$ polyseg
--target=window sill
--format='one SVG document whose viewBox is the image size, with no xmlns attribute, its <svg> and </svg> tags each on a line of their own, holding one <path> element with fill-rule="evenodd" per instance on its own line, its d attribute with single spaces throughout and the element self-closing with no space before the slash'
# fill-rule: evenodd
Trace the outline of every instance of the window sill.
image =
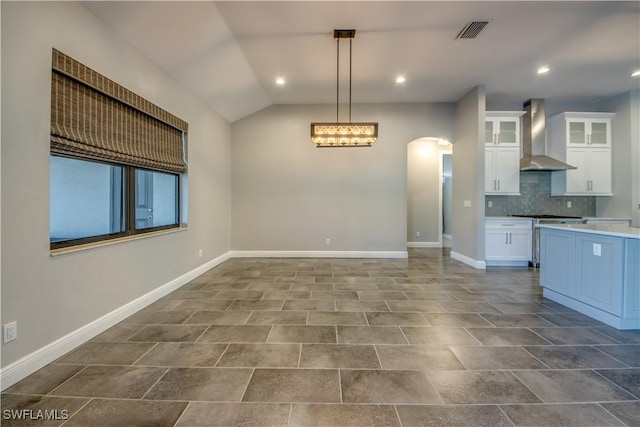
<svg viewBox="0 0 640 427">
<path fill-rule="evenodd" d="M 179 227 L 140 234 L 96 242 L 50 250 L 50 255 L 51 257 L 72 253 L 79 252 L 102 247 L 109 246 L 121 243 L 149 238 L 164 235 L 187 231 L 188 229 L 186 224 Z"/>
</svg>

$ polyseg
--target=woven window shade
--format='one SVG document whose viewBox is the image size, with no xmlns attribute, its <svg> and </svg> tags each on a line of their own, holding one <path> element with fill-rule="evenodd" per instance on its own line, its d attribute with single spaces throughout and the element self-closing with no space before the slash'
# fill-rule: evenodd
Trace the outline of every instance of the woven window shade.
<svg viewBox="0 0 640 427">
<path fill-rule="evenodd" d="M 174 173 L 184 173 L 187 168 L 184 153 L 184 140 L 188 127 L 187 123 L 123 87 L 54 49 L 53 56 L 51 98 L 51 154 L 115 163 Z"/>
</svg>

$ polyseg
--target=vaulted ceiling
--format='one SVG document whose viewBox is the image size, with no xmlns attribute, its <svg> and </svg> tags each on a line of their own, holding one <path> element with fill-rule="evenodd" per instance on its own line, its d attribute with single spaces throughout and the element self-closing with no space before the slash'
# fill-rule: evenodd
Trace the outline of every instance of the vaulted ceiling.
<svg viewBox="0 0 640 427">
<path fill-rule="evenodd" d="M 557 102 L 591 103 L 640 87 L 640 77 L 630 77 L 631 72 L 640 69 L 640 2 L 594 1 L 543 2 L 515 1 L 406 1 L 292 1 L 276 2 L 264 1 L 136 2 L 89 1 L 84 3 L 89 10 L 228 120 L 235 121 L 273 104 L 336 103 L 336 47 L 332 29 L 353 28 L 357 30 L 353 45 L 353 103 L 454 102 L 476 85 L 486 85 L 487 100 L 497 103 L 521 103 L 528 98 L 537 97 Z M 341 43 L 340 100 L 347 100 L 348 60 L 348 42 Z M 488 20 L 489 24 L 473 39 L 456 39 L 460 30 L 473 19 Z M 536 72 L 540 66 L 549 66 L 550 72 L 540 75 Z M 399 74 L 406 77 L 406 83 L 398 84 L 394 81 Z M 286 84 L 280 86 L 275 83 L 277 77 L 285 78 Z"/>
</svg>

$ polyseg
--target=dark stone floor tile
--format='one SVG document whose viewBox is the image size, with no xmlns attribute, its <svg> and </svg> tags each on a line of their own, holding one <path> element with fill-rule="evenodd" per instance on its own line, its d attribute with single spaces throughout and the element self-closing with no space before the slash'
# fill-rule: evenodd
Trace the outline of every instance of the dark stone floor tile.
<svg viewBox="0 0 640 427">
<path fill-rule="evenodd" d="M 220 291 L 215 295 L 214 299 L 219 300 L 254 300 L 261 299 L 265 293 L 265 291 Z M 277 299 L 283 299 L 282 297 Z"/>
<path fill-rule="evenodd" d="M 360 300 L 356 291 L 311 291 L 311 299 L 323 299 L 346 300 Z"/>
<path fill-rule="evenodd" d="M 408 344 L 408 343 L 399 327 L 395 326 L 343 326 L 339 325 L 337 328 L 337 342 L 341 344 Z"/>
<path fill-rule="evenodd" d="M 640 426 L 640 401 L 635 401 L 633 402 L 623 402 L 601 403 L 600 405 L 628 426 Z"/>
<path fill-rule="evenodd" d="M 430 324 L 421 313 L 402 312 L 365 312 L 369 324 L 373 326 L 375 325 L 380 326 L 430 326 Z"/>
<path fill-rule="evenodd" d="M 295 368 L 298 366 L 298 362 L 301 349 L 301 344 L 230 344 L 224 353 L 217 365 L 219 367 L 266 367 Z"/>
<path fill-rule="evenodd" d="M 271 333 L 267 342 L 274 343 L 336 343 L 336 330 L 335 326 L 311 326 L 307 325 L 303 326 L 291 325 L 274 325 Z"/>
<path fill-rule="evenodd" d="M 192 402 L 180 418 L 175 427 L 216 426 L 222 427 L 237 426 L 268 427 L 286 427 L 289 418 L 290 404 L 252 403 L 212 403 Z"/>
<path fill-rule="evenodd" d="M 312 325 L 367 325 L 367 320 L 363 312 L 337 311 L 329 311 L 325 312 L 317 311 L 309 312 L 307 324 Z"/>
<path fill-rule="evenodd" d="M 611 426 L 623 426 L 623 424 L 597 404 L 549 404 L 545 405 L 501 405 L 500 407 L 516 426 L 560 426 L 575 427 L 596 426 L 600 427 Z"/>
<path fill-rule="evenodd" d="M 246 310 L 250 311 L 259 310 L 280 310 L 284 304 L 284 300 L 277 300 L 275 299 L 271 300 L 235 300 L 227 310 Z"/>
<path fill-rule="evenodd" d="M 628 345 L 604 345 L 596 347 L 598 350 L 602 351 L 615 358 L 632 367 L 640 367 L 640 344 L 636 344 L 632 345 L 630 344 Z"/>
<path fill-rule="evenodd" d="M 191 343 L 159 343 L 134 364 L 140 366 L 177 367 L 213 367 L 227 347 L 227 344 Z"/>
<path fill-rule="evenodd" d="M 89 401 L 89 399 L 81 398 L 28 395 L 29 394 L 7 394 L 3 393 L 0 398 L 0 408 L 2 412 L 1 425 L 4 427 L 41 427 L 46 426 L 50 427 L 62 425 L 68 418 L 73 416 L 79 409 Z M 37 419 L 39 411 L 47 411 L 52 419 L 47 422 L 42 419 Z M 32 415 L 35 419 L 24 419 L 28 414 Z"/>
<path fill-rule="evenodd" d="M 392 404 L 427 404 L 442 403 L 436 391 L 427 379 L 424 373 L 420 371 L 358 370 L 340 370 L 343 403 L 369 403 Z"/>
<path fill-rule="evenodd" d="M 99 364 L 128 365 L 132 364 L 152 348 L 156 344 L 152 343 L 132 342 L 88 342 L 57 360 L 56 363 L 85 364 Z"/>
<path fill-rule="evenodd" d="M 144 310 L 137 313 L 124 320 L 121 324 L 180 324 L 194 314 L 194 310 L 179 310 L 175 309 L 171 311 L 160 311 Z"/>
<path fill-rule="evenodd" d="M 208 328 L 203 325 L 148 325 L 138 332 L 126 340 L 132 342 L 193 342 Z"/>
<path fill-rule="evenodd" d="M 184 300 L 174 309 L 179 310 L 190 310 L 194 312 L 197 311 L 224 311 L 235 301 L 231 300 Z"/>
<path fill-rule="evenodd" d="M 405 294 L 409 300 L 434 301 L 439 302 L 455 302 L 460 301 L 454 297 L 452 293 L 435 291 L 431 292 L 424 291 L 418 292 L 406 291 Z"/>
<path fill-rule="evenodd" d="M 490 327 L 494 326 L 478 314 L 472 313 L 425 313 L 424 315 L 433 326 L 456 327 Z"/>
<path fill-rule="evenodd" d="M 633 396 L 593 371 L 589 370 L 538 370 L 536 371 L 514 371 L 514 375 L 546 403 L 593 402 L 634 400 Z"/>
<path fill-rule="evenodd" d="M 146 426 L 169 427 L 173 426 L 187 406 L 187 402 L 168 402 L 150 401 L 94 399 L 67 422 L 64 426 L 77 427 L 95 426 L 108 427 L 135 426 Z"/>
<path fill-rule="evenodd" d="M 303 344 L 302 351 L 300 357 L 300 368 L 347 368 L 380 369 L 380 364 L 377 357 L 375 348 L 371 345 L 346 345 L 324 344 Z"/>
<path fill-rule="evenodd" d="M 400 426 L 394 407 L 390 405 L 348 405 L 326 404 L 293 404 L 289 424 L 290 427 L 326 426 L 337 427 L 369 426 L 374 427 L 387 427 Z"/>
<path fill-rule="evenodd" d="M 581 345 L 604 344 L 615 344 L 616 341 L 592 328 L 584 327 L 552 327 L 548 328 L 532 328 L 533 331 L 555 345 Z"/>
<path fill-rule="evenodd" d="M 640 368 L 634 368 L 632 369 L 621 369 L 601 370 L 597 370 L 597 372 L 610 380 L 622 388 L 636 396 L 636 398 L 640 399 Z"/>
<path fill-rule="evenodd" d="M 212 325 L 198 340 L 198 342 L 240 343 L 261 342 L 266 342 L 272 328 L 270 325 Z"/>
<path fill-rule="evenodd" d="M 490 304 L 485 302 L 440 302 L 439 304 L 444 308 L 446 312 L 451 313 L 498 313 L 501 312 Z"/>
<path fill-rule="evenodd" d="M 82 365 L 71 365 L 54 363 L 48 365 L 8 388 L 3 393 L 32 394 L 46 394 L 60 385 L 76 374 L 86 366 Z"/>
<path fill-rule="evenodd" d="M 283 311 L 287 310 L 291 310 L 296 311 L 296 310 L 305 311 L 328 311 L 335 310 L 335 304 L 333 300 L 286 300 L 282 308 Z"/>
<path fill-rule="evenodd" d="M 464 367 L 447 346 L 424 346 L 424 347 L 412 345 L 407 346 L 380 345 L 376 347 L 383 369 L 412 370 L 437 370 L 464 369 Z"/>
<path fill-rule="evenodd" d="M 595 330 L 612 338 L 621 343 L 628 344 L 640 344 L 640 330 L 619 330 L 605 325 L 601 325 L 593 328 Z"/>
<path fill-rule="evenodd" d="M 247 321 L 246 324 L 267 324 L 271 325 L 278 324 L 294 324 L 303 325 L 307 323 L 307 311 L 293 311 L 287 310 L 285 311 L 259 311 L 253 312 Z"/>
<path fill-rule="evenodd" d="M 356 283 L 337 283 L 333 285 L 334 289 L 337 291 L 378 291 L 378 286 L 374 283 L 370 283 L 364 282 Z"/>
<path fill-rule="evenodd" d="M 131 324 L 124 324 L 120 323 L 110 328 L 93 338 L 91 341 L 102 342 L 113 342 L 124 341 L 142 329 L 145 325 Z"/>
<path fill-rule="evenodd" d="M 526 327 L 530 328 L 535 327 L 553 327 L 554 324 L 535 314 L 493 314 L 487 313 L 481 315 L 483 317 L 497 327 Z"/>
<path fill-rule="evenodd" d="M 579 313 L 560 313 L 556 314 L 550 313 L 541 313 L 539 316 L 559 326 L 563 327 L 584 326 L 602 326 L 602 323 L 587 316 Z"/>
<path fill-rule="evenodd" d="M 292 291 L 274 290 L 264 292 L 262 299 L 265 300 L 295 300 L 310 299 L 311 291 Z"/>
<path fill-rule="evenodd" d="M 608 368 L 622 368 L 627 366 L 615 359 L 601 352 L 590 346 L 526 346 L 525 349 L 549 367 L 559 369 L 585 369 Z"/>
<path fill-rule="evenodd" d="M 117 366 L 89 366 L 51 392 L 50 395 L 87 397 L 120 398 L 138 399 L 166 372 L 166 368 Z"/>
<path fill-rule="evenodd" d="M 297 283 L 295 282 L 290 285 L 290 291 L 330 291 L 334 290 L 334 285 L 331 283 Z"/>
<path fill-rule="evenodd" d="M 251 376 L 252 370 L 239 368 L 171 368 L 143 398 L 150 400 L 195 401 L 232 401 L 239 402 Z"/>
<path fill-rule="evenodd" d="M 252 313 L 251 311 L 242 311 L 239 310 L 235 311 L 199 311 L 194 313 L 189 319 L 185 321 L 185 324 L 195 324 L 218 325 L 236 325 L 245 324 L 247 320 Z"/>
<path fill-rule="evenodd" d="M 484 345 L 548 345 L 552 344 L 527 328 L 466 328 L 466 330 Z"/>
<path fill-rule="evenodd" d="M 440 327 L 400 327 L 411 345 L 437 345 L 441 344 L 452 345 L 479 345 L 478 341 L 471 336 L 464 328 Z"/>
<path fill-rule="evenodd" d="M 340 383 L 338 370 L 320 369 L 255 369 L 242 400 L 246 402 L 298 402 L 321 403 L 337 403 L 341 402 L 340 393 Z"/>
<path fill-rule="evenodd" d="M 407 296 L 403 292 L 399 291 L 358 291 L 359 298 L 364 301 L 369 300 L 385 300 L 389 301 L 394 300 L 407 300 Z"/>
<path fill-rule="evenodd" d="M 390 311 L 385 301 L 366 301 L 344 300 L 335 300 L 335 307 L 336 311 L 349 312 L 362 312 L 369 311 L 374 312 L 383 311 Z"/>
<path fill-rule="evenodd" d="M 485 427 L 502 427 L 513 426 L 509 420 L 496 405 L 415 405 L 407 406 L 397 405 L 397 411 L 403 426 L 407 427 L 411 426 L 432 427 L 455 427 L 462 426 Z"/>
<path fill-rule="evenodd" d="M 498 302 L 490 304 L 502 313 L 509 314 L 528 314 L 551 313 L 558 313 L 551 308 L 540 303 L 534 302 L 519 302 L 499 303 Z"/>
<path fill-rule="evenodd" d="M 408 301 L 387 301 L 387 304 L 392 312 L 415 312 L 438 313 L 444 313 L 445 311 L 441 303 L 430 301 L 406 300 Z"/>
<path fill-rule="evenodd" d="M 543 369 L 548 368 L 522 348 L 515 346 L 452 346 L 451 350 L 461 362 L 467 370 L 501 370 L 536 369 Z"/>
<path fill-rule="evenodd" d="M 429 371 L 428 375 L 439 394 L 446 404 L 493 404 L 516 403 L 541 403 L 539 399 L 512 374 L 505 371 Z"/>
</svg>

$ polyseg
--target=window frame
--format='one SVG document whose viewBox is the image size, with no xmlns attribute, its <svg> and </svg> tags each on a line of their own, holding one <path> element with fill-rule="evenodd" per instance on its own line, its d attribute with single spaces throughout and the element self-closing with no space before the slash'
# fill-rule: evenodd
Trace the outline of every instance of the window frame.
<svg viewBox="0 0 640 427">
<path fill-rule="evenodd" d="M 183 205 L 182 197 L 183 193 L 182 187 L 183 183 L 183 179 L 186 173 L 182 174 L 142 168 L 141 167 L 71 156 L 63 156 L 51 154 L 50 157 L 59 157 L 72 159 L 92 163 L 97 163 L 112 166 L 121 167 L 123 170 L 122 177 L 123 183 L 122 213 L 124 224 L 124 230 L 119 232 L 66 240 L 51 242 L 51 225 L 49 229 L 50 249 L 51 251 L 95 243 L 106 242 L 116 239 L 124 239 L 141 236 L 167 230 L 183 228 L 185 226 L 182 207 Z M 176 218 L 177 223 L 138 229 L 136 226 L 136 170 L 141 170 L 156 173 L 163 173 L 174 176 L 176 182 L 175 200 Z"/>
</svg>

